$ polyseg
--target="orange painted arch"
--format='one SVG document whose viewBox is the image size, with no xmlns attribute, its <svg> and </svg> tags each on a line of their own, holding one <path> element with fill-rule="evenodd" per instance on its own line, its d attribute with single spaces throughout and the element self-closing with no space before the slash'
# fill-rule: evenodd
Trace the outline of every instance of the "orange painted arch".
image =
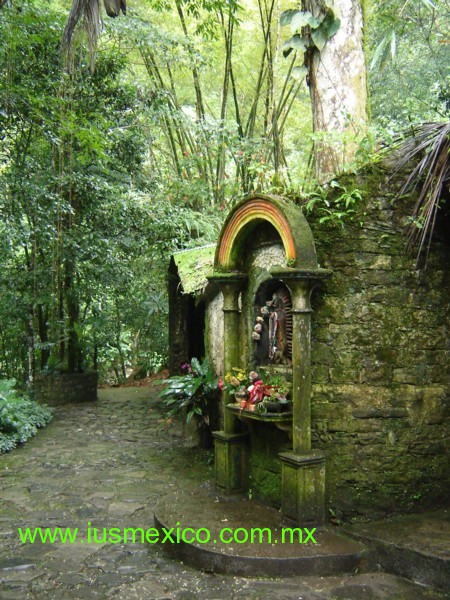
<svg viewBox="0 0 450 600">
<path fill-rule="evenodd" d="M 232 270 L 236 265 L 238 250 L 242 240 L 252 231 L 251 224 L 262 220 L 270 223 L 278 232 L 284 247 L 288 264 L 297 266 L 299 262 L 305 263 L 301 258 L 308 257 L 307 263 L 312 263 L 304 266 L 313 267 L 317 265 L 313 238 L 306 220 L 298 207 L 283 199 L 272 196 L 260 196 L 249 198 L 239 203 L 230 213 L 225 223 L 220 236 L 215 259 L 215 269 L 222 271 Z M 306 254 L 301 250 L 306 241 Z M 302 240 L 298 240 L 300 233 Z"/>
</svg>

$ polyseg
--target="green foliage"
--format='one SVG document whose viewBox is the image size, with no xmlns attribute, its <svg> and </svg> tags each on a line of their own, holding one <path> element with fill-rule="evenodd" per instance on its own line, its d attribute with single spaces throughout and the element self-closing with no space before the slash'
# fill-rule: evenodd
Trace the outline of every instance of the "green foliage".
<svg viewBox="0 0 450 600">
<path fill-rule="evenodd" d="M 292 145 L 283 135 L 291 111 L 299 112 L 293 98 L 307 95 L 298 84 L 287 83 L 291 71 L 283 64 L 275 64 L 279 40 L 273 8 L 267 11 L 262 5 L 245 7 L 218 0 L 217 2 L 159 3 L 156 12 L 142 10 L 126 19 L 109 23 L 109 34 L 116 44 L 133 48 L 134 63 L 143 63 L 145 73 L 137 67 L 136 72 L 151 90 L 151 104 L 148 110 L 152 125 L 149 163 L 151 184 L 175 203 L 194 210 L 216 214 L 247 193 L 271 189 L 274 173 L 285 171 L 286 154 Z M 214 37 L 198 31 L 198 24 L 213 15 L 216 22 Z M 245 16 L 248 23 L 260 20 L 250 31 L 238 27 Z"/>
<path fill-rule="evenodd" d="M 74 48 L 72 73 L 63 73 L 59 48 L 67 16 L 58 1 L 16 0 L 3 6 L 0 12 L 0 308 L 0 363 L 4 376 L 27 380 L 38 370 L 97 367 L 103 380 L 122 382 L 135 364 L 144 365 L 151 373 L 167 360 L 167 298 L 165 293 L 168 258 L 173 251 L 215 242 L 229 207 L 248 192 L 303 190 L 311 143 L 321 142 L 317 134 L 310 137 L 309 94 L 302 82 L 308 70 L 294 57 L 321 50 L 340 25 L 338 15 L 326 1 L 318 17 L 305 10 L 290 9 L 281 15 L 281 24 L 292 30 L 282 49 L 289 61 L 282 60 L 276 10 L 261 2 L 244 5 L 223 0 L 156 1 L 137 3 L 125 18 L 106 21 L 99 43 L 94 73 L 90 71 L 89 52 L 81 36 Z M 372 4 L 367 47 L 374 66 L 371 73 L 372 114 L 388 135 L 400 124 L 446 114 L 450 105 L 444 27 L 449 17 L 447 0 L 395 1 Z M 307 207 L 324 223 L 341 225 L 354 216 L 359 203 L 358 190 L 336 189 L 331 197 L 326 191 L 309 192 Z M 378 138 L 370 129 L 358 148 L 358 160 L 373 160 Z M 385 53 L 394 57 L 379 74 L 378 66 Z M 355 143 L 349 138 L 326 140 L 329 144 Z"/>
<path fill-rule="evenodd" d="M 389 2 L 372 4 L 367 14 L 367 52 L 370 65 L 369 81 L 372 112 L 372 117 L 376 123 L 397 130 L 418 122 L 444 120 L 448 118 L 450 107 L 449 81 L 448 67 L 450 56 L 448 38 L 448 25 L 450 18 L 450 6 L 447 0 L 437 0 L 433 2 L 426 0 L 415 0 L 410 2 L 403 0 L 393 0 Z"/>
<path fill-rule="evenodd" d="M 385 35 L 377 47 L 372 58 L 370 66 L 371 71 L 379 62 L 381 70 L 384 67 L 390 54 L 392 59 L 395 57 L 396 51 L 396 34 L 395 29 L 390 29 Z"/>
<path fill-rule="evenodd" d="M 282 13 L 280 19 L 280 25 L 285 26 L 290 25 L 291 31 L 293 35 L 290 39 L 284 42 L 282 49 L 284 57 L 289 56 L 292 51 L 298 51 L 304 53 L 309 49 L 315 49 L 321 52 L 325 46 L 326 42 L 336 33 L 340 26 L 341 22 L 339 18 L 336 14 L 332 4 L 325 3 L 318 16 L 313 16 L 311 12 L 307 10 L 300 10 L 290 9 Z"/>
<path fill-rule="evenodd" d="M 218 388 L 218 382 L 207 358 L 202 363 L 196 358 L 192 358 L 191 363 L 185 365 L 186 374 L 184 375 L 171 377 L 166 380 L 159 382 L 164 384 L 165 388 L 160 394 L 160 396 L 169 410 L 169 416 L 181 413 L 185 415 L 186 422 L 188 423 L 194 418 L 199 426 L 209 425 L 210 418 L 211 404 L 216 397 L 216 392 Z"/>
<path fill-rule="evenodd" d="M 167 310 L 165 298 L 160 298 L 158 308 L 145 306 L 145 298 L 160 293 L 164 285 L 165 254 L 149 249 L 165 240 L 168 251 L 192 236 L 184 215 L 167 218 L 168 226 L 163 229 L 142 173 L 147 145 L 142 119 L 147 109 L 147 97 L 142 89 L 123 79 L 127 60 L 106 47 L 99 49 L 94 73 L 87 67 L 83 46 L 78 49 L 77 68 L 71 75 L 62 74 L 58 48 L 65 16 L 50 7 L 29 1 L 21 3 L 21 11 L 5 6 L 0 12 L 0 123 L 2 142 L 0 153 L 1 270 L 0 308 L 2 312 L 0 360 L 5 375 L 25 379 L 38 370 L 81 369 L 92 365 L 101 369 L 105 376 L 112 363 L 117 362 L 120 376 L 124 375 L 126 366 L 151 350 L 147 335 L 153 335 L 153 352 L 167 347 L 163 317 Z M 175 226 L 179 233 L 173 236 Z"/>
<path fill-rule="evenodd" d="M 317 186 L 315 190 L 310 193 L 304 205 L 307 213 L 317 215 L 319 224 L 326 224 L 344 227 L 347 221 L 352 221 L 358 213 L 358 207 L 363 199 L 364 192 L 358 188 L 350 189 L 333 179 L 326 187 L 322 186 Z"/>
<path fill-rule="evenodd" d="M 167 357 L 157 352 L 151 352 L 148 359 L 148 369 L 150 374 L 155 374 L 161 371 L 163 367 L 167 365 Z"/>
<path fill-rule="evenodd" d="M 23 443 L 36 434 L 38 429 L 46 425 L 52 418 L 53 411 L 45 405 L 41 405 L 31 400 L 26 398 L 15 389 L 16 381 L 0 379 L 0 453 L 7 452 L 15 448 L 18 443 Z"/>
</svg>

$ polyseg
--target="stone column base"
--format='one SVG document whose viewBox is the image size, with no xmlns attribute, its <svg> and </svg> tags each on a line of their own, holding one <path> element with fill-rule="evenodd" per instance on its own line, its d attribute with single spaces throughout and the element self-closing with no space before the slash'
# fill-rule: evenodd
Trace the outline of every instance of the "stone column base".
<svg viewBox="0 0 450 600">
<path fill-rule="evenodd" d="M 323 525 L 325 521 L 325 456 L 318 452 L 311 452 L 307 454 L 281 453 L 279 456 L 282 463 L 282 514 L 284 519 L 299 526 L 311 524 L 315 526 Z"/>
<path fill-rule="evenodd" d="M 248 433 L 227 433 L 221 431 L 212 433 L 215 440 L 215 480 L 217 490 L 225 495 L 229 495 L 241 492 L 246 491 L 247 487 L 248 471 L 247 463 Z"/>
</svg>

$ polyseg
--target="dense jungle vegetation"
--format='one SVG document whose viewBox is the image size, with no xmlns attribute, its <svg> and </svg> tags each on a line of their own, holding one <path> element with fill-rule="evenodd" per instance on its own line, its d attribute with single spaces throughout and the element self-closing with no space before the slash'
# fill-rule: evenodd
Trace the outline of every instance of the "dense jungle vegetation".
<svg viewBox="0 0 450 600">
<path fill-rule="evenodd" d="M 319 136 L 312 129 L 311 102 L 302 58 L 303 44 L 290 11 L 299 7 L 288 0 L 128 0 L 126 14 L 110 20 L 103 12 L 100 34 L 94 49 L 81 26 L 76 29 L 68 56 L 60 47 L 71 4 L 69 0 L 0 0 L 0 376 L 27 383 L 40 371 L 99 369 L 103 380 L 122 381 L 137 364 L 150 374 L 165 365 L 167 349 L 166 269 L 171 252 L 215 241 L 230 205 L 252 191 L 303 192 L 315 184 L 312 167 L 313 147 Z M 381 138 L 389 142 L 396 131 L 423 121 L 448 121 L 450 109 L 449 38 L 450 4 L 448 0 L 375 0 L 364 4 L 365 31 L 364 40 L 370 103 L 370 123 L 346 134 L 357 147 L 353 160 L 343 166 L 351 172 L 372 159 Z M 311 17 L 309 23 L 318 49 L 339 29 L 338 12 L 325 3 L 328 27 L 322 40 Z"/>
</svg>

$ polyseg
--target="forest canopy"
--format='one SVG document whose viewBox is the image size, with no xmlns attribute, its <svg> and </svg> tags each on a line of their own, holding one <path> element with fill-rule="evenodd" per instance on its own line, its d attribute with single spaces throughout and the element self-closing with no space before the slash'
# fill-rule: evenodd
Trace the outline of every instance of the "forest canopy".
<svg viewBox="0 0 450 600">
<path fill-rule="evenodd" d="M 0 374 L 29 382 L 40 371 L 99 369 L 104 380 L 124 380 L 133 367 L 141 366 L 144 372 L 155 372 L 165 364 L 167 349 L 166 269 L 171 252 L 215 241 L 228 208 L 244 195 L 258 190 L 299 194 L 317 184 L 312 167 L 317 144 L 353 147 L 353 158 L 335 169 L 352 171 L 373 158 L 381 139 L 389 141 L 401 128 L 425 121 L 448 121 L 450 112 L 449 38 L 450 6 L 449 0 L 375 1 L 361 8 L 365 24 L 363 43 L 369 93 L 369 118 L 333 138 L 313 130 L 308 59 L 337 35 L 343 16 L 333 4 L 307 5 L 267 0 L 128 0 L 126 13 L 110 19 L 102 8 L 96 43 L 86 33 L 83 15 L 71 34 L 69 55 L 62 50 L 72 2 L 60 0 L 2 0 L 0 14 L 0 313 Z"/>
</svg>

